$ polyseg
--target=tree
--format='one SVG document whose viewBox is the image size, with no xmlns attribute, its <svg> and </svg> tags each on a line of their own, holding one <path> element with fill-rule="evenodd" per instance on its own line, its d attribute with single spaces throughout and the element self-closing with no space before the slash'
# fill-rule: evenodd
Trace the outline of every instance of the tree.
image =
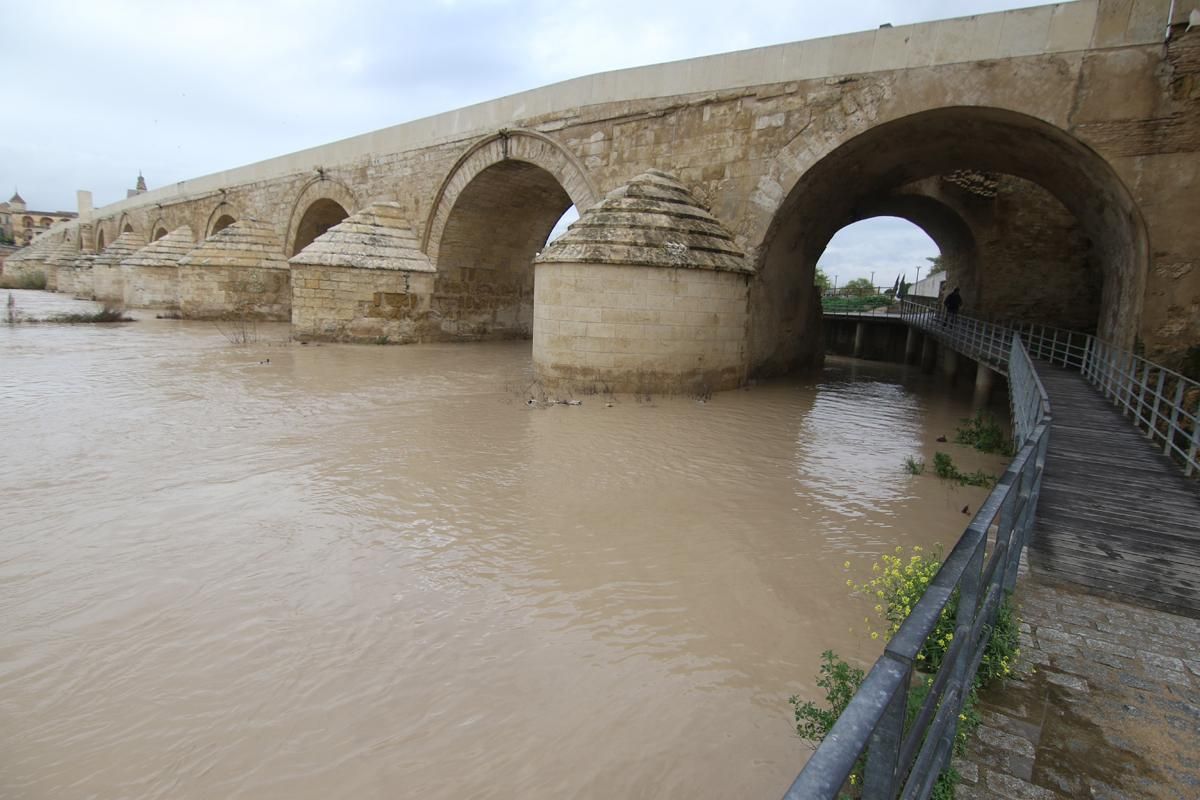
<svg viewBox="0 0 1200 800">
<path fill-rule="evenodd" d="M 863 278 L 859 278 L 850 281 L 845 285 L 844 290 L 846 294 L 853 296 L 868 296 L 876 293 L 875 289 L 870 280 Z"/>
<path fill-rule="evenodd" d="M 928 274 L 931 276 L 945 271 L 946 268 L 943 260 L 943 256 L 939 254 L 937 257 L 926 257 L 927 261 L 931 262 L 931 266 Z"/>
<path fill-rule="evenodd" d="M 819 267 L 817 267 L 815 272 L 814 281 L 814 285 L 819 288 L 822 294 L 829 290 L 831 286 L 831 278 Z"/>
</svg>

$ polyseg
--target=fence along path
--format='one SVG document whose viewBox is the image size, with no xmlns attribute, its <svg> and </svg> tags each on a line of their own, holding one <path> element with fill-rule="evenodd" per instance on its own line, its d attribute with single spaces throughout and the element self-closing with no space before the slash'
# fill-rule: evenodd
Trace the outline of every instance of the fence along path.
<svg viewBox="0 0 1200 800">
<path fill-rule="evenodd" d="M 963 317 L 949 324 L 936 306 L 907 302 L 901 305 L 904 320 L 956 350 L 1005 372 L 1012 335 L 1019 332 L 1054 412 L 1050 427 L 1052 445 L 1047 452 L 1041 499 L 1029 544 L 1032 566 L 1044 576 L 1073 582 L 1093 592 L 1153 608 L 1200 618 L 1200 483 L 1194 478 L 1200 471 L 1200 383 L 1085 334 L 1035 325 L 1008 327 Z"/>
<path fill-rule="evenodd" d="M 1200 493 L 1194 480 L 1190 480 L 1117 409 L 1083 378 L 1079 371 L 1038 361 L 1035 366 L 1055 412 L 1051 425 L 1051 442 L 1044 469 L 1041 500 L 1030 544 L 1032 566 L 1040 572 L 1125 601 L 1200 618 Z"/>
<path fill-rule="evenodd" d="M 968 318 L 942 319 L 938 307 L 906 300 L 899 305 L 905 322 L 953 349 L 1007 375 L 1018 453 L 839 718 L 784 797 L 789 800 L 837 797 L 860 754 L 866 754 L 863 800 L 928 798 L 935 778 L 950 756 L 956 718 L 979 664 L 1002 592 L 1013 590 L 1021 550 L 1031 547 L 1035 569 L 1065 577 L 1092 590 L 1200 618 L 1200 598 L 1194 577 L 1200 569 L 1200 493 L 1190 476 L 1200 471 L 1200 384 L 1088 335 L 1034 326 L 1011 328 Z M 953 592 L 959 592 L 954 641 L 915 721 L 906 726 L 904 712 L 916 656 Z"/>
</svg>

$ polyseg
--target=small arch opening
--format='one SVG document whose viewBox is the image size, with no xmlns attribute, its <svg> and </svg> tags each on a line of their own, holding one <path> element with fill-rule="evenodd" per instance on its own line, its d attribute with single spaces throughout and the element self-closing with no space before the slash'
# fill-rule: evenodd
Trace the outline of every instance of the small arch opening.
<svg viewBox="0 0 1200 800">
<path fill-rule="evenodd" d="M 209 236 L 216 234 L 235 223 L 236 221 L 233 216 L 227 214 L 223 214 L 214 222 Z"/>
<path fill-rule="evenodd" d="M 336 201 L 326 198 L 322 198 L 312 203 L 304 213 L 296 230 L 295 240 L 289 254 L 294 255 L 300 252 L 320 236 L 349 216 L 345 208 Z"/>
<path fill-rule="evenodd" d="M 163 227 L 158 227 L 154 232 L 152 237 L 152 241 L 156 241 L 163 238 L 167 235 L 167 230 Z"/>
</svg>

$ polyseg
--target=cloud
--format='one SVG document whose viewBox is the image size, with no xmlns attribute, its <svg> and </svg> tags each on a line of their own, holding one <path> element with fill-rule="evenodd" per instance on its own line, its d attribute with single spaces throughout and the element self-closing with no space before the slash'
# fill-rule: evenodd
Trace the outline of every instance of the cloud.
<svg viewBox="0 0 1200 800">
<path fill-rule="evenodd" d="M 433 3 L 399 3 L 377 0 L 333 4 L 311 0 L 179 0 L 169 3 L 132 0 L 55 2 L 53 14 L 34 2 L 6 7 L 4 41 L 10 74 L 4 126 L 0 126 L 0 185 L 18 185 L 33 208 L 74 209 L 76 188 L 92 189 L 98 206 L 120 199 L 142 169 L 153 188 L 584 74 L 853 31 L 1028 5 L 1027 0 L 870 0 L 849 4 L 800 4 L 778 0 L 657 0 L 439 0 Z M 861 223 L 836 237 L 820 263 L 843 280 L 920 263 L 937 250 L 911 225 L 905 234 L 892 223 Z"/>
<path fill-rule="evenodd" d="M 912 283 L 916 278 L 916 268 L 920 266 L 922 274 L 928 274 L 929 262 L 925 259 L 937 256 L 940 250 L 927 234 L 911 222 L 893 217 L 878 217 L 855 223 L 844 228 L 832 238 L 818 262 L 818 267 L 832 278 L 837 275 L 837 285 L 843 285 L 852 279 L 874 277 L 875 285 L 892 285 L 896 277 L 902 274 Z"/>
</svg>

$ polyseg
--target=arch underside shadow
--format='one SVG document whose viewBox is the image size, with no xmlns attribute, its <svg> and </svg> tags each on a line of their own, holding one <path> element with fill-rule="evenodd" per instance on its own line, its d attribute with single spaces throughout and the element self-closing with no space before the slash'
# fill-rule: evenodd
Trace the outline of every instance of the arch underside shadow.
<svg viewBox="0 0 1200 800">
<path fill-rule="evenodd" d="M 451 169 L 438 190 L 422 236 L 422 248 L 436 265 L 439 260 L 439 251 L 444 232 L 461 193 L 484 171 L 504 162 L 521 162 L 538 167 L 553 177 L 558 186 L 571 200 L 564 209 L 574 204 L 581 215 L 600 199 L 599 190 L 580 161 L 552 138 L 535 131 L 508 130 L 479 141 L 467 150 Z"/>
<path fill-rule="evenodd" d="M 442 332 L 454 337 L 527 338 L 532 335 L 534 274 L 533 262 L 559 218 L 572 204 L 572 199 L 553 174 L 525 161 L 505 160 L 483 169 L 457 195 L 437 243 L 437 268 L 432 305 L 434 315 L 442 320 Z"/>
<path fill-rule="evenodd" d="M 239 220 L 242 216 L 240 210 L 227 201 L 221 201 L 209 214 L 205 224 L 203 238 L 207 238 L 215 234 Z"/>
<path fill-rule="evenodd" d="M 285 243 L 285 256 L 292 257 L 330 228 L 359 210 L 359 203 L 353 191 L 346 184 L 327 176 L 322 176 L 311 180 L 298 192 L 290 213 Z"/>
<path fill-rule="evenodd" d="M 1105 337 L 1126 345 L 1135 332 L 1149 254 L 1144 220 L 1126 187 L 1105 160 L 1063 131 L 1033 117 L 1002 109 L 975 107 L 951 107 L 916 113 L 869 129 L 835 147 L 798 178 L 772 218 L 758 253 L 759 278 L 753 294 L 752 358 L 760 372 L 775 372 L 819 361 L 818 308 L 812 286 L 814 264 L 834 234 L 850 222 L 889 211 L 921 226 L 937 242 L 966 242 L 949 217 L 972 218 L 971 209 L 951 209 L 902 197 L 906 187 L 964 172 L 1010 176 L 1034 183 L 1061 204 L 1090 244 L 1091 257 L 1103 278 L 1096 329 Z M 1020 276 L 1021 280 L 1036 281 L 1037 275 Z"/>
<path fill-rule="evenodd" d="M 317 238 L 349 216 L 347 209 L 334 200 L 323 198 L 310 204 L 299 220 L 289 252 L 293 255 L 300 252 Z"/>
</svg>

